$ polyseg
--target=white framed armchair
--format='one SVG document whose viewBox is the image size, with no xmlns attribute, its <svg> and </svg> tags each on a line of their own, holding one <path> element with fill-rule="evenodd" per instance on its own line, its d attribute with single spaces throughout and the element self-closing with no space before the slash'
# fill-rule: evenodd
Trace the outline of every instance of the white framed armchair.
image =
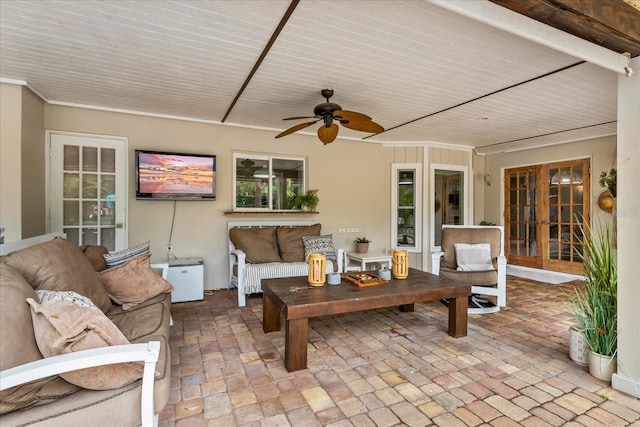
<svg viewBox="0 0 640 427">
<path fill-rule="evenodd" d="M 463 281 L 472 285 L 472 295 L 469 306 L 469 314 L 480 314 L 497 312 L 502 307 L 506 306 L 506 258 L 504 254 L 504 228 L 500 226 L 469 226 L 443 225 L 441 251 L 432 253 L 431 273 L 455 280 Z M 495 302 L 489 299 L 482 296 L 490 296 L 495 297 Z"/>
</svg>

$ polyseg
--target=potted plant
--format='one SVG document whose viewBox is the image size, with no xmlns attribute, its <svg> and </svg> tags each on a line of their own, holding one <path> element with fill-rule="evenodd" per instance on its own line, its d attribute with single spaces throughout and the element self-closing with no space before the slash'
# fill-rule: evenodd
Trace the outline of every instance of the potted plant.
<svg viewBox="0 0 640 427">
<path fill-rule="evenodd" d="M 315 211 L 317 206 L 319 202 L 319 199 L 317 194 L 319 190 L 317 189 L 312 189 L 307 191 L 304 195 L 300 195 L 296 196 L 296 204 L 300 206 L 302 210 Z"/>
<path fill-rule="evenodd" d="M 370 240 L 365 237 L 359 237 L 355 239 L 356 245 L 356 252 L 359 253 L 363 254 L 368 252 L 368 251 Z"/>
<path fill-rule="evenodd" d="M 613 197 L 615 198 L 617 194 L 617 171 L 614 167 L 608 172 L 606 171 L 602 171 L 599 178 L 599 182 L 602 187 L 607 188 Z"/>
<path fill-rule="evenodd" d="M 574 292 L 570 296 L 573 311 L 578 323 L 579 330 L 590 349 L 589 358 L 589 373 L 596 378 L 607 381 L 611 381 L 611 376 L 616 366 L 617 342 L 618 331 L 617 326 L 617 265 L 615 253 L 611 248 L 611 233 L 608 227 L 599 226 L 594 230 L 586 225 L 580 228 L 583 236 L 579 240 L 583 247 L 583 252 L 579 254 L 585 268 L 585 287 L 574 288 Z"/>
</svg>

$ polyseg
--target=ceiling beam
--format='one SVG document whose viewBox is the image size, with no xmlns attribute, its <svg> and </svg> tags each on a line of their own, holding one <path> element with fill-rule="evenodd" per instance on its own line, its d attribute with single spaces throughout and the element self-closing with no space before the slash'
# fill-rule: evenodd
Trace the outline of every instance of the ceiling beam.
<svg viewBox="0 0 640 427">
<path fill-rule="evenodd" d="M 282 18 L 253 67 L 227 110 L 221 121 L 223 123 L 224 123 L 242 94 L 268 53 L 297 6 L 300 0 L 292 0 L 288 8 Z"/>
<path fill-rule="evenodd" d="M 492 2 L 538 21 L 619 53 L 629 52 L 632 57 L 640 55 L 640 1 L 636 7 L 621 0 L 599 0 L 595 1 L 575 0 L 489 0 Z"/>
<path fill-rule="evenodd" d="M 532 41 L 621 74 L 629 74 L 629 58 L 624 55 L 594 44 L 585 40 L 532 19 L 488 1 L 464 1 L 432 0 L 432 4 L 462 15 L 526 39 Z"/>
</svg>

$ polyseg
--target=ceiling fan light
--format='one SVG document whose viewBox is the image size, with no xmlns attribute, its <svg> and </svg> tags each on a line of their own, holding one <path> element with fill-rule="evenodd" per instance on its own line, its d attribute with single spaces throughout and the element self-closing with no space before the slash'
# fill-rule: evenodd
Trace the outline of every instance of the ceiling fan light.
<svg viewBox="0 0 640 427">
<path fill-rule="evenodd" d="M 336 138 L 339 130 L 337 124 L 334 123 L 329 126 L 330 127 L 324 126 L 319 127 L 317 133 L 319 138 L 325 145 L 334 141 Z"/>
</svg>

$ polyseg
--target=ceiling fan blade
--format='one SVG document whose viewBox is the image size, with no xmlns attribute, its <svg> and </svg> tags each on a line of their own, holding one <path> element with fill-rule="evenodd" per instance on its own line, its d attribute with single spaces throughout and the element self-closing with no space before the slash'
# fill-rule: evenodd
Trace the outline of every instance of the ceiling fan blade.
<svg viewBox="0 0 640 427">
<path fill-rule="evenodd" d="M 343 110 L 337 110 L 332 113 L 334 117 L 339 120 L 345 119 L 351 121 L 365 121 L 372 120 L 372 118 L 364 114 L 351 111 Z"/>
<path fill-rule="evenodd" d="M 280 138 L 284 136 L 288 135 L 297 131 L 303 129 L 316 123 L 317 121 L 318 120 L 315 121 L 298 124 L 282 132 L 275 136 L 275 138 Z"/>
<path fill-rule="evenodd" d="M 316 118 L 313 116 L 299 116 L 295 117 L 291 117 L 285 118 L 282 120 L 294 120 L 305 119 Z"/>
<path fill-rule="evenodd" d="M 317 133 L 320 140 L 325 144 L 333 142 L 337 136 L 339 129 L 337 124 L 333 123 L 330 127 L 322 126 L 318 129 Z"/>
<path fill-rule="evenodd" d="M 376 134 L 384 131 L 384 128 L 380 125 L 370 120 L 366 121 L 348 121 L 344 120 L 346 121 L 340 123 L 345 127 L 354 130 L 365 132 L 372 133 Z"/>
</svg>

